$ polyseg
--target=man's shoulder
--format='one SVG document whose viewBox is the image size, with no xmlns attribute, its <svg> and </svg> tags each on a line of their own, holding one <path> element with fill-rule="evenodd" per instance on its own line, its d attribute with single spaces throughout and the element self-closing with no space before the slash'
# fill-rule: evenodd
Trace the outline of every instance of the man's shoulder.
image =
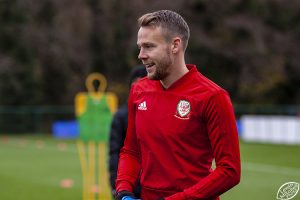
<svg viewBox="0 0 300 200">
<path fill-rule="evenodd" d="M 144 77 L 140 79 L 133 84 L 133 88 L 135 92 L 148 91 L 155 91 L 158 87 L 159 81 L 155 80 L 151 80 L 147 77 Z"/>
<path fill-rule="evenodd" d="M 191 81 L 193 86 L 192 87 L 194 91 L 195 89 L 195 93 L 200 93 L 200 94 L 204 93 L 208 96 L 213 96 L 217 94 L 225 92 L 226 94 L 226 90 L 224 89 L 219 85 L 202 74 L 198 71 L 195 75 Z"/>
<path fill-rule="evenodd" d="M 123 105 L 119 108 L 115 114 L 115 117 L 127 117 L 128 111 L 128 106 L 125 104 Z"/>
</svg>

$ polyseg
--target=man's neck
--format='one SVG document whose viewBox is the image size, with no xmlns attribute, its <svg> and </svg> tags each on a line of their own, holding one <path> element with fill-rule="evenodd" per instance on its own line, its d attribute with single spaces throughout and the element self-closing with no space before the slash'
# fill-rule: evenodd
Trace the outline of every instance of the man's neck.
<svg viewBox="0 0 300 200">
<path fill-rule="evenodd" d="M 189 71 L 187 67 L 186 66 L 185 62 L 181 62 L 180 65 L 176 66 L 173 66 L 173 68 L 171 72 L 165 79 L 161 80 L 160 81 L 162 85 L 165 89 L 167 89 L 175 82 L 185 75 Z"/>
</svg>

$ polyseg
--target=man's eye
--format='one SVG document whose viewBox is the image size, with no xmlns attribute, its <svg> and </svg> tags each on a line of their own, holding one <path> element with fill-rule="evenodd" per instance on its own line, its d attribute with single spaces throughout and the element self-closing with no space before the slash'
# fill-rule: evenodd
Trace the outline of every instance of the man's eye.
<svg viewBox="0 0 300 200">
<path fill-rule="evenodd" d="M 154 46 L 152 45 L 148 44 L 150 45 L 145 45 L 145 48 L 152 48 Z"/>
</svg>

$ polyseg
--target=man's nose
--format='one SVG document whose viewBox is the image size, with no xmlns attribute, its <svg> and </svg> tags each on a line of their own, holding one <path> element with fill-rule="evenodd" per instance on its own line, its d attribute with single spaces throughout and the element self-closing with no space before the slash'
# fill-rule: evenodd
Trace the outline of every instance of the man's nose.
<svg viewBox="0 0 300 200">
<path fill-rule="evenodd" d="M 144 49 L 140 49 L 138 57 L 138 59 L 142 60 L 147 58 L 147 54 L 142 50 Z"/>
</svg>

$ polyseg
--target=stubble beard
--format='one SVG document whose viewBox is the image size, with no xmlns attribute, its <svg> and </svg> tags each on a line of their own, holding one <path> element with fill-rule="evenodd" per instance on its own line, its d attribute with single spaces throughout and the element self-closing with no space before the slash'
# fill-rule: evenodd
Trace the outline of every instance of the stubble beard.
<svg viewBox="0 0 300 200">
<path fill-rule="evenodd" d="M 156 61 L 155 72 L 152 74 L 148 74 L 148 78 L 152 80 L 163 80 L 170 74 L 170 70 L 172 63 L 171 56 L 169 51 L 166 51 L 166 56 L 161 59 L 157 62 Z"/>
</svg>

